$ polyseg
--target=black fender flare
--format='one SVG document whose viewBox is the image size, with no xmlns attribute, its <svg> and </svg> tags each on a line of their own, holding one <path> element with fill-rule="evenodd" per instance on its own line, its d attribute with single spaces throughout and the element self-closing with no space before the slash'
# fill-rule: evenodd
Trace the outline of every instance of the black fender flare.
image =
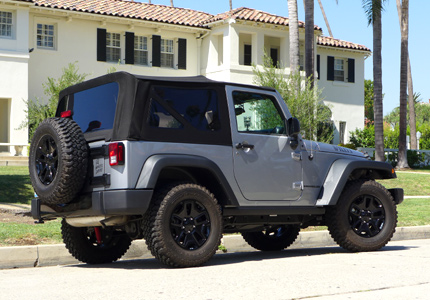
<svg viewBox="0 0 430 300">
<path fill-rule="evenodd" d="M 334 161 L 326 177 L 318 198 L 316 205 L 319 206 L 335 205 L 337 202 L 346 184 L 353 174 L 354 175 L 358 171 L 364 171 L 367 179 L 388 179 L 397 178 L 393 168 L 389 163 L 376 161 L 364 160 L 341 159 Z"/>
<path fill-rule="evenodd" d="M 226 195 L 227 195 L 227 199 L 223 199 L 224 205 L 238 206 L 238 201 L 229 183 L 218 165 L 212 161 L 204 157 L 191 155 L 163 154 L 150 156 L 145 162 L 136 185 L 136 189 L 154 189 L 157 183 L 160 173 L 164 168 L 169 167 L 179 168 L 184 167 L 199 168 L 207 170 L 215 177 Z"/>
</svg>

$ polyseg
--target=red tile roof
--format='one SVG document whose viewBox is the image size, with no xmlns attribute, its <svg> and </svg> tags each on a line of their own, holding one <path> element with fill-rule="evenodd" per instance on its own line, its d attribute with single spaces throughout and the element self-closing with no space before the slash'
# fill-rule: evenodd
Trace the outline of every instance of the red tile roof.
<svg viewBox="0 0 430 300">
<path fill-rule="evenodd" d="M 159 5 L 137 2 L 118 0 L 33 0 L 36 6 L 61 9 L 82 12 L 104 15 L 131 18 L 149 21 L 159 22 L 180 25 L 199 27 L 203 27 L 202 22 L 213 16 L 207 13 L 189 9 Z"/>
<path fill-rule="evenodd" d="M 341 40 L 329 37 L 321 36 L 319 36 L 317 42 L 318 45 L 325 46 L 350 49 L 356 50 L 371 51 L 370 49 L 363 45 L 358 44 Z"/>
<path fill-rule="evenodd" d="M 258 22 L 276 25 L 280 25 L 289 26 L 289 19 L 285 17 L 274 15 L 269 13 L 254 9 L 247 8 L 245 7 L 241 7 L 225 13 L 218 14 L 209 19 L 203 22 L 206 24 L 230 18 L 234 19 L 250 21 Z M 305 23 L 300 21 L 299 22 L 299 27 L 304 27 Z M 315 25 L 315 30 L 321 30 L 321 28 Z"/>
<path fill-rule="evenodd" d="M 275 15 L 258 10 L 244 7 L 238 8 L 231 11 L 215 15 L 190 9 L 122 0 L 17 0 L 15 1 L 34 2 L 35 6 L 89 13 L 109 16 L 113 16 L 137 19 L 141 20 L 188 26 L 203 28 L 214 22 L 230 18 L 240 20 L 265 23 L 274 25 L 289 26 L 289 19 L 285 17 Z M 317 41 L 318 45 L 356 50 L 371 51 L 370 49 L 362 45 L 327 37 L 320 36 Z M 299 21 L 299 27 L 304 27 L 304 22 Z M 315 30 L 321 30 L 321 28 L 315 25 Z"/>
</svg>

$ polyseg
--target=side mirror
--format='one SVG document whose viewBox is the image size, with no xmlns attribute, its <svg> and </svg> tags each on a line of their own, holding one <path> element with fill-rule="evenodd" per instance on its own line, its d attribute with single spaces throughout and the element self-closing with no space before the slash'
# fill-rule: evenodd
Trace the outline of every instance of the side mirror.
<svg viewBox="0 0 430 300">
<path fill-rule="evenodd" d="M 288 135 L 292 137 L 296 137 L 300 132 L 300 123 L 298 119 L 293 117 L 287 120 Z"/>
</svg>

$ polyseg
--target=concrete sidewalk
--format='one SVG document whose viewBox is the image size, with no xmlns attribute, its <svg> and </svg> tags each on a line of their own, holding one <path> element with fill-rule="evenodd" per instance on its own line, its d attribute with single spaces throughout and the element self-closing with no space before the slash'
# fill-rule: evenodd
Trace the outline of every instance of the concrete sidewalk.
<svg viewBox="0 0 430 300">
<path fill-rule="evenodd" d="M 0 247 L 0 269 L 18 268 L 25 267 L 35 267 L 74 264 L 80 263 L 70 255 L 63 244 L 53 245 L 24 246 L 16 247 Z M 334 242 L 327 231 L 317 231 L 313 232 L 301 232 L 295 243 L 288 249 L 312 248 L 316 248 L 332 246 L 337 246 Z M 430 226 L 419 226 L 415 227 L 398 227 L 392 240 L 395 241 L 419 239 L 430 239 Z M 257 251 L 246 243 L 240 235 L 228 235 L 223 238 L 223 243 L 229 253 Z M 128 252 L 124 255 L 122 259 L 138 259 L 153 258 L 147 249 L 144 240 L 139 240 L 133 242 Z"/>
</svg>

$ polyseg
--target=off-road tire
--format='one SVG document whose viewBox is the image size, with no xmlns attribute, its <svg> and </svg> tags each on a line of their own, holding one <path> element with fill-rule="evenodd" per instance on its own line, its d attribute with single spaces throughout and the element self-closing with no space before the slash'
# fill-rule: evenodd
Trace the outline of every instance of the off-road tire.
<svg viewBox="0 0 430 300">
<path fill-rule="evenodd" d="M 150 210 L 149 223 L 148 227 L 151 231 L 147 236 L 146 242 L 151 253 L 162 263 L 174 267 L 192 267 L 201 265 L 208 261 L 215 253 L 219 246 L 222 233 L 222 223 L 221 210 L 214 196 L 205 188 L 196 184 L 186 183 L 174 183 L 163 187 L 157 190 L 154 195 L 154 200 Z"/>
<path fill-rule="evenodd" d="M 122 257 L 127 252 L 132 241 L 125 232 L 114 230 L 108 227 L 104 228 L 100 228 L 102 236 L 102 241 L 99 245 L 96 238 L 94 227 L 74 227 L 68 224 L 65 219 L 63 219 L 61 228 L 63 240 L 70 254 L 77 259 L 82 262 L 90 264 L 95 264 L 110 263 L 115 261 Z"/>
<path fill-rule="evenodd" d="M 299 234 L 300 229 L 298 226 L 288 225 L 281 225 L 283 226 L 273 227 L 264 231 L 252 232 L 243 232 L 242 235 L 245 241 L 251 246 L 256 249 L 263 251 L 279 251 L 284 249 L 290 246 L 296 239 Z"/>
<path fill-rule="evenodd" d="M 88 147 L 83 134 L 80 128 L 75 121 L 67 118 L 49 118 L 40 123 L 34 134 L 31 142 L 29 162 L 29 169 L 31 181 L 34 189 L 43 204 L 66 204 L 73 200 L 78 192 L 82 189 L 87 174 L 88 166 Z"/>
<path fill-rule="evenodd" d="M 395 231 L 397 223 L 397 211 L 393 198 L 387 189 L 380 184 L 372 180 L 356 180 L 347 184 L 338 201 L 337 205 L 332 207 L 327 208 L 326 215 L 327 224 L 330 234 L 337 244 L 345 249 L 353 252 L 372 251 L 378 250 L 386 245 L 391 239 Z"/>
</svg>

